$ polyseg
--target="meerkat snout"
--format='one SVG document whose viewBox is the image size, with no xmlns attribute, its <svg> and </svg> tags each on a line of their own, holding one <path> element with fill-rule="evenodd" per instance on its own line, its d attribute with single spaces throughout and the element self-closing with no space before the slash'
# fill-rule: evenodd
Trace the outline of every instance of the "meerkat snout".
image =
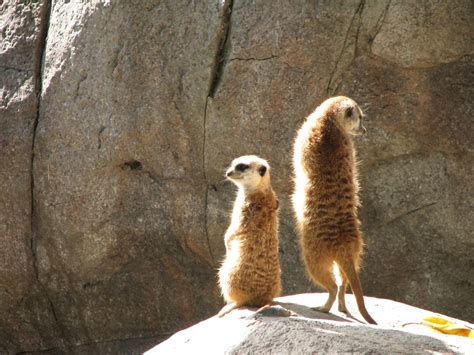
<svg viewBox="0 0 474 355">
<path fill-rule="evenodd" d="M 354 130 L 349 133 L 353 136 L 359 136 L 367 134 L 367 130 L 364 125 L 360 122 L 359 126 Z"/>
<path fill-rule="evenodd" d="M 250 165 L 242 163 L 239 163 L 234 166 L 233 164 L 228 170 L 227 169 L 226 176 L 229 178 L 238 178 L 242 176 L 250 167 Z"/>
<path fill-rule="evenodd" d="M 363 135 L 367 134 L 367 130 L 363 124 L 362 123 L 362 119 L 366 117 L 363 115 L 362 115 L 359 120 L 359 122 L 358 126 L 356 130 L 352 132 L 352 135 L 356 136 Z"/>
</svg>

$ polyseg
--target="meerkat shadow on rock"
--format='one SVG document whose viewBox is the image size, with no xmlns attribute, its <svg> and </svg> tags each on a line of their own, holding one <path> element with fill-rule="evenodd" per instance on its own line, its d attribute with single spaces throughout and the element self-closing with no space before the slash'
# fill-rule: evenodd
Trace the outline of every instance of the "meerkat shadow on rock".
<svg viewBox="0 0 474 355">
<path fill-rule="evenodd" d="M 284 302 L 276 301 L 274 304 L 280 306 L 284 309 L 291 313 L 292 316 L 297 316 L 314 319 L 319 319 L 336 321 L 345 322 L 349 322 L 349 319 L 357 320 L 352 317 L 347 315 L 346 317 L 342 317 L 338 315 L 324 312 L 319 312 L 314 309 L 314 307 L 309 307 L 301 304 L 289 302 Z"/>
<path fill-rule="evenodd" d="M 364 116 L 359 106 L 350 98 L 340 96 L 327 99 L 309 116 L 298 132 L 294 147 L 295 190 L 293 196 L 293 205 L 295 212 L 303 259 L 308 273 L 313 282 L 325 288 L 330 293 L 325 304 L 313 309 L 325 313 L 329 312 L 337 297 L 339 311 L 348 314 L 345 301 L 345 294 L 349 283 L 352 288 L 360 313 L 368 323 L 376 324 L 365 308 L 362 288 L 358 274 L 363 247 L 363 242 L 360 230 L 360 223 L 357 216 L 358 198 L 358 185 L 355 150 L 351 136 L 367 133 L 361 122 Z"/>
<path fill-rule="evenodd" d="M 253 155 L 240 157 L 234 160 L 226 173 L 227 178 L 238 187 L 237 197 L 234 204 L 230 225 L 226 231 L 225 238 L 226 255 L 219 272 L 219 285 L 227 305 L 223 307 L 217 316 L 221 317 L 235 309 L 243 306 L 260 308 L 272 304 L 275 297 L 279 296 L 281 289 L 280 268 L 278 251 L 279 247 L 278 234 L 278 212 L 279 202 L 272 188 L 270 180 L 270 166 L 265 160 Z"/>
</svg>

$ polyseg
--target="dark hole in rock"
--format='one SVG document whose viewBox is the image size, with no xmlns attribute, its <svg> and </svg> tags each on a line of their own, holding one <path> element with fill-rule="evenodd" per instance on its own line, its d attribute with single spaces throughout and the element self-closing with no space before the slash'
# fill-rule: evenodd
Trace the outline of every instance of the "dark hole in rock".
<svg viewBox="0 0 474 355">
<path fill-rule="evenodd" d="M 122 166 L 122 168 L 128 168 L 132 170 L 141 170 L 142 168 L 142 164 L 140 161 L 136 160 L 132 160 L 125 162 Z"/>
</svg>

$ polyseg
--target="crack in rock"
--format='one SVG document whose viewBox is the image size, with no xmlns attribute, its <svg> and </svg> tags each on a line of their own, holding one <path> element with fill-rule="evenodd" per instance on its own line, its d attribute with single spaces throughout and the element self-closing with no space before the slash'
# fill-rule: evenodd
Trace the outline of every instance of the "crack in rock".
<svg viewBox="0 0 474 355">
<path fill-rule="evenodd" d="M 333 82 L 334 82 L 336 73 L 338 69 L 340 61 L 341 61 L 344 54 L 349 45 L 348 44 L 348 40 L 352 31 L 356 16 L 359 15 L 359 20 L 358 27 L 356 31 L 356 39 L 354 53 L 354 57 L 357 49 L 357 43 L 361 22 L 361 17 L 365 4 L 365 0 L 361 0 L 351 19 L 348 29 L 347 29 L 342 48 L 336 60 L 333 70 L 331 71 L 329 80 L 327 85 L 326 92 L 329 96 L 332 86 Z M 337 87 L 332 90 L 333 95 L 337 88 Z"/>
<path fill-rule="evenodd" d="M 233 6 L 233 0 L 226 0 L 222 6 L 222 20 L 220 24 L 216 41 L 217 41 L 217 50 L 214 57 L 211 73 L 211 75 L 207 97 L 214 97 L 220 83 L 226 62 L 227 57 L 230 44 L 229 38 L 231 23 L 231 18 Z"/>
<path fill-rule="evenodd" d="M 203 135 L 202 161 L 203 165 L 203 177 L 205 186 L 204 205 L 204 228 L 210 256 L 214 265 L 216 262 L 215 257 L 212 251 L 208 227 L 208 203 L 209 187 L 207 174 L 206 169 L 206 143 L 207 127 L 206 123 L 207 119 L 207 114 L 208 102 L 210 97 L 208 96 L 206 99 L 204 110 Z"/>
<path fill-rule="evenodd" d="M 432 202 L 410 210 L 392 219 L 385 224 L 388 225 L 389 225 L 403 218 L 404 217 L 412 214 L 423 209 L 430 207 L 437 204 L 437 202 Z"/>
<path fill-rule="evenodd" d="M 382 12 L 375 25 L 375 29 L 374 34 L 370 36 L 369 42 L 370 48 L 371 50 L 372 44 L 373 44 L 383 25 L 385 21 L 389 8 L 391 4 L 391 0 L 389 0 L 385 8 Z"/>
<path fill-rule="evenodd" d="M 36 111 L 36 115 L 33 122 L 32 133 L 31 151 L 30 174 L 31 212 L 30 210 L 31 226 L 30 248 L 31 250 L 33 271 L 38 286 L 41 293 L 45 298 L 48 303 L 52 317 L 55 323 L 60 339 L 58 339 L 59 346 L 63 346 L 66 340 L 64 327 L 59 320 L 54 304 L 46 289 L 40 280 L 39 273 L 37 253 L 37 222 L 35 198 L 35 188 L 34 169 L 35 151 L 37 131 L 41 110 L 42 88 L 44 71 L 45 53 L 46 46 L 52 8 L 51 0 L 44 0 L 40 15 L 40 21 L 39 40 L 35 52 L 35 66 L 34 70 L 35 86 L 35 93 L 37 98 Z"/>
<path fill-rule="evenodd" d="M 229 62 L 236 61 L 265 61 L 270 60 L 276 58 L 278 58 L 278 56 L 274 55 L 270 55 L 272 56 L 260 58 L 256 57 L 252 57 L 244 58 L 235 57 L 230 59 Z"/>
<path fill-rule="evenodd" d="M 225 0 L 222 6 L 221 13 L 221 22 L 219 26 L 216 41 L 216 47 L 217 47 L 212 64 L 208 90 L 205 100 L 203 118 L 203 125 L 202 156 L 202 160 L 203 178 L 205 186 L 204 197 L 204 228 L 210 256 L 213 264 L 217 263 L 212 251 L 208 227 L 208 203 L 209 187 L 207 173 L 206 151 L 207 123 L 207 113 L 209 100 L 213 98 L 221 81 L 229 50 L 230 44 L 229 38 L 231 23 L 231 18 L 233 7 L 233 0 Z"/>
</svg>

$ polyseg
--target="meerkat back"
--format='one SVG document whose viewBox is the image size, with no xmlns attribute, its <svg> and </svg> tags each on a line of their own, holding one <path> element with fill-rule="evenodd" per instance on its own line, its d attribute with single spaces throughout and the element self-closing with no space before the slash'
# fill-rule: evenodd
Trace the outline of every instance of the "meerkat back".
<svg viewBox="0 0 474 355">
<path fill-rule="evenodd" d="M 359 278 L 357 273 L 359 266 L 363 244 L 357 216 L 358 199 L 357 195 L 358 187 L 354 148 L 351 137 L 365 132 L 362 122 L 363 114 L 358 105 L 352 100 L 346 97 L 335 97 L 325 101 L 308 118 L 298 132 L 294 147 L 294 157 L 295 188 L 293 196 L 293 205 L 295 212 L 303 258 L 309 275 L 315 283 L 327 289 L 329 293 L 327 303 L 315 309 L 328 313 L 337 296 L 340 311 L 347 312 L 344 298 L 347 285 L 349 282 L 355 295 L 360 313 L 370 323 L 375 323 L 366 310 Z M 334 271 L 335 269 L 341 280 L 338 288 Z"/>
</svg>

